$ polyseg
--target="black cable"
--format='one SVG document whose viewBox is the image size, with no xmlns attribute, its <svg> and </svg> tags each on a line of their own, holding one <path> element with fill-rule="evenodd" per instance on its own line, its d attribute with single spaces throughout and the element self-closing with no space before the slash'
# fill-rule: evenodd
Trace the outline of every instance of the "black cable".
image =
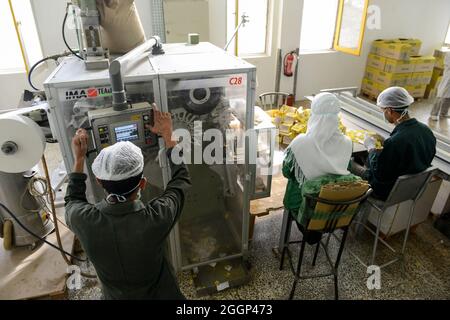
<svg viewBox="0 0 450 320">
<path fill-rule="evenodd" d="M 0 207 L 1 207 L 10 214 L 10 215 L 19 225 L 21 227 L 30 234 L 37 238 L 38 239 L 44 242 L 55 249 L 71 257 L 76 260 L 83 262 L 88 261 L 85 259 L 81 259 L 69 253 L 55 245 L 43 238 L 37 235 L 32 231 L 22 224 L 20 221 L 4 204 L 0 203 Z"/>
<path fill-rule="evenodd" d="M 82 60 L 84 60 L 81 56 L 76 53 L 69 45 L 66 39 L 65 32 L 65 28 L 66 22 L 68 15 L 67 9 L 63 20 L 62 27 L 62 34 L 63 40 L 67 48 L 71 53 L 77 57 Z"/>
<path fill-rule="evenodd" d="M 30 70 L 28 74 L 28 82 L 33 89 L 37 91 L 41 91 L 33 85 L 31 77 L 34 70 L 38 65 L 48 60 L 55 60 L 56 62 L 57 58 L 56 60 L 53 56 L 51 57 L 46 57 L 40 60 L 33 65 Z"/>
</svg>

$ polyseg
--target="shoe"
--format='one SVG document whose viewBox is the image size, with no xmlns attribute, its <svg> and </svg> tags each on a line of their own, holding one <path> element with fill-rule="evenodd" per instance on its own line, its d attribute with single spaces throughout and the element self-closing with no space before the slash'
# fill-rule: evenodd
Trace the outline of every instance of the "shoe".
<svg viewBox="0 0 450 320">
<path fill-rule="evenodd" d="M 446 114 L 448 115 L 440 115 L 441 118 L 450 118 L 450 115 Z"/>
<path fill-rule="evenodd" d="M 439 119 L 439 117 L 437 116 L 430 116 L 430 120 L 434 121 L 438 121 Z"/>
</svg>

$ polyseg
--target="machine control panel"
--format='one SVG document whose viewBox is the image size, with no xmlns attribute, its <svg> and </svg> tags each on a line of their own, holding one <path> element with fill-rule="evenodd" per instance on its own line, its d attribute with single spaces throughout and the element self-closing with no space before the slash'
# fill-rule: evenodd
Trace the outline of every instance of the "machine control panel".
<svg viewBox="0 0 450 320">
<path fill-rule="evenodd" d="M 158 137 L 145 126 L 152 124 L 152 119 L 153 115 L 151 106 L 147 103 L 134 104 L 130 109 L 122 111 L 116 111 L 112 108 L 94 110 L 88 112 L 89 121 L 92 129 L 95 146 L 98 152 L 107 147 L 121 141 L 129 141 L 135 144 L 141 148 L 146 148 L 158 146 Z"/>
</svg>

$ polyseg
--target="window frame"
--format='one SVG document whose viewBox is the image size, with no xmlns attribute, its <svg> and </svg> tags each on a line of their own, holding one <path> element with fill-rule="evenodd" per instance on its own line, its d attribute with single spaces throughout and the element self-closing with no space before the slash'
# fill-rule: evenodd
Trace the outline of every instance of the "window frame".
<svg viewBox="0 0 450 320">
<path fill-rule="evenodd" d="M 266 30 L 265 35 L 265 47 L 264 52 L 256 53 L 249 53 L 239 54 L 239 34 L 242 29 L 238 30 L 238 31 L 233 42 L 234 44 L 234 52 L 235 56 L 243 58 L 252 58 L 267 57 L 271 55 L 269 54 L 271 47 L 270 38 L 271 34 L 269 34 L 270 28 L 273 23 L 272 19 L 273 5 L 273 0 L 267 0 L 266 24 L 265 29 Z M 239 0 L 235 0 L 235 19 L 234 28 L 237 28 L 241 21 L 240 17 L 241 18 L 239 10 Z M 227 39 L 229 35 L 227 30 Z"/>
<path fill-rule="evenodd" d="M 24 44 L 24 39 L 21 28 L 21 20 L 17 18 L 16 10 L 14 8 L 14 0 L 7 0 L 8 2 L 9 11 L 5 13 L 10 15 L 13 23 L 14 33 L 16 36 L 16 40 L 18 44 L 20 51 L 21 59 L 23 64 L 20 68 L 16 68 L 0 69 L 0 75 L 13 74 L 24 73 L 28 74 L 31 67 L 31 64 L 29 60 L 29 55 L 27 51 L 27 46 L 25 42 Z M 31 0 L 27 0 L 33 17 L 34 26 L 36 33 L 38 37 L 39 48 L 35 48 L 39 50 L 39 59 L 42 59 L 44 55 L 41 41 L 35 15 L 34 8 L 34 4 Z"/>
<path fill-rule="evenodd" d="M 339 46 L 339 42 L 341 31 L 343 16 L 345 0 L 339 0 L 339 5 L 338 7 L 336 27 L 335 32 L 333 49 L 336 51 L 346 53 L 351 55 L 360 56 L 361 54 L 366 27 L 368 10 L 369 6 L 369 0 L 364 0 L 363 14 L 363 18 L 361 22 L 359 35 L 358 46 L 356 49 Z"/>
</svg>

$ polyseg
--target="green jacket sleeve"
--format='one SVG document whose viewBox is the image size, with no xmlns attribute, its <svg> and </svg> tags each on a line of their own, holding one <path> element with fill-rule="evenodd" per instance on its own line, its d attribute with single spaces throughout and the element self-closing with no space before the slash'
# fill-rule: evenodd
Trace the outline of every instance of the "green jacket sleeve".
<svg viewBox="0 0 450 320">
<path fill-rule="evenodd" d="M 398 150 L 398 145 L 396 148 L 390 139 L 386 139 L 383 150 L 379 151 L 371 151 L 369 154 L 369 166 L 368 179 L 376 194 L 383 199 L 388 196 L 393 184 L 395 183 L 397 176 L 396 164 L 404 160 L 400 159 L 402 152 Z"/>
<path fill-rule="evenodd" d="M 86 174 L 82 173 L 70 173 L 69 176 L 68 185 L 65 198 L 65 219 L 68 226 L 73 232 L 77 227 L 77 219 L 82 216 L 90 213 L 94 206 L 88 203 L 86 196 L 86 184 L 85 182 L 87 178 Z"/>
<path fill-rule="evenodd" d="M 295 160 L 296 162 L 294 155 L 290 149 L 287 149 L 285 157 L 283 161 L 282 172 L 284 177 L 288 179 L 295 179 Z"/>
<path fill-rule="evenodd" d="M 163 238 L 165 238 L 172 228 L 178 219 L 183 208 L 186 191 L 191 185 L 191 182 L 189 174 L 185 164 L 174 164 L 171 158 L 171 153 L 173 149 L 169 149 L 167 152 L 167 159 L 168 157 L 171 171 L 171 178 L 163 194 L 159 197 L 149 202 L 147 207 L 149 211 L 155 213 L 159 221 L 164 227 Z"/>
</svg>

